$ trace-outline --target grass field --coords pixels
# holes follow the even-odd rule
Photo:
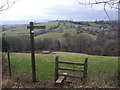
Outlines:
[[[36,36],[35,39],[40,39],[49,38],[56,39],[62,41],[60,40],[64,40],[64,36],[63,38],[64,33],[51,32],[48,32],[50,33],[46,33],[41,35]]]
[[[36,67],[37,79],[40,80],[54,80],[54,68],[55,58],[57,55],[61,58],[58,60],[63,61],[67,61],[80,62],[84,62],[84,60],[87,56],[88,58],[88,80],[91,81],[95,81],[101,83],[105,82],[109,82],[110,78],[112,78],[115,74],[117,72],[118,66],[118,57],[104,56],[96,56],[84,54],[75,53],[59,52],[53,52],[53,54],[36,54]],[[12,72],[13,76],[18,75],[31,75],[31,57],[29,53],[11,53],[11,62]],[[63,66],[65,67],[69,67],[69,66]],[[75,74],[73,71],[72,74]],[[74,67],[76,66],[70,66],[73,67]],[[77,68],[79,68],[80,67],[76,67]]]

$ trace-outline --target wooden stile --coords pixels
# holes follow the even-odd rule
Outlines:
[[[75,78],[86,79],[87,77],[87,73],[88,65],[87,67],[88,63],[88,58],[86,58],[84,63],[73,62],[67,61],[61,61],[57,60],[59,59],[58,55],[55,59],[55,81],[61,83],[62,83],[63,78],[61,79],[60,77],[62,76]],[[65,74],[60,74],[59,75],[58,70],[65,70],[78,72],[82,72],[83,73],[83,77],[73,75]],[[77,65],[84,66],[84,70],[75,69],[71,68],[61,67],[57,66],[60,64],[68,64]],[[59,77],[59,78],[58,79],[58,77]]]

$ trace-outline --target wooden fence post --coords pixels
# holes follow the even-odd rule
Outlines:
[[[88,57],[87,59],[86,57],[85,61],[84,65],[85,63],[84,69],[83,78],[86,79],[87,78],[87,74],[88,64]]]
[[[10,60],[10,56],[9,52],[7,52],[8,58],[8,62],[9,74],[11,78],[11,67]]]
[[[60,57],[56,56],[55,61],[55,82],[58,78],[58,64],[59,58]]]

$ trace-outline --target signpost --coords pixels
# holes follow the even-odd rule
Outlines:
[[[44,29],[46,27],[44,26],[34,26],[32,21],[31,23],[30,21],[30,26],[27,26],[27,29],[30,29],[30,33],[31,43],[31,56],[32,70],[32,78],[33,82],[36,82],[36,74],[35,61],[35,57],[34,44],[34,29]]]

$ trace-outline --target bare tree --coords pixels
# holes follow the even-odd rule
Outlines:
[[[103,10],[104,8],[105,13],[107,16],[110,21],[110,17],[106,9],[107,4],[111,9],[113,9],[120,10],[119,3],[120,5],[120,0],[84,0],[87,2],[84,2],[80,0],[78,0],[79,2],[79,4],[84,5],[90,5],[91,7],[95,5],[101,5],[99,4],[103,5]]]
[[[16,2],[16,0],[0,0],[0,11],[8,10],[9,8],[13,6]]]

